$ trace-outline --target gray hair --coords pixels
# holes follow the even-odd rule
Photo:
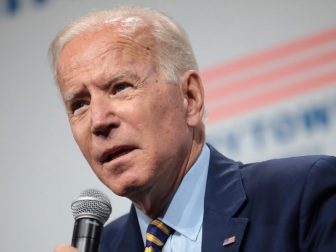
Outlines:
[[[177,83],[181,75],[188,70],[198,70],[197,63],[190,43],[186,32],[168,16],[154,9],[134,6],[120,6],[110,10],[93,12],[64,27],[57,35],[50,45],[49,54],[51,65],[56,77],[56,72],[58,57],[65,44],[78,35],[98,25],[126,22],[133,18],[139,19],[148,24],[155,41],[156,49],[154,53],[155,61],[166,80]]]

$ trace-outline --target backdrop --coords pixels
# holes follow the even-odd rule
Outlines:
[[[0,196],[2,200],[0,211],[2,222],[0,226],[0,250],[8,252],[25,251],[32,252],[49,252],[57,243],[69,243],[72,235],[73,221],[70,210],[70,203],[83,189],[93,187],[106,192],[111,199],[113,207],[112,219],[128,211],[129,202],[112,194],[98,181],[83,158],[72,138],[63,106],[48,65],[47,52],[50,41],[61,27],[71,20],[92,10],[108,8],[121,3],[133,3],[157,8],[167,13],[180,23],[188,32],[201,68],[206,91],[207,113],[207,138],[227,156],[247,162],[275,157],[315,153],[335,154],[336,120],[336,2],[332,0],[315,1],[311,0],[255,1],[230,0],[212,1],[197,1],[193,0],[175,1],[150,0],[146,1],[78,0],[1,0],[0,5],[0,69],[1,73],[0,112],[1,117],[0,126]]]

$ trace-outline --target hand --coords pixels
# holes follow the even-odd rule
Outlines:
[[[79,252],[79,250],[75,248],[68,245],[58,245],[54,250],[53,252]]]

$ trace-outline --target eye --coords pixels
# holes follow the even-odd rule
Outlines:
[[[113,94],[117,94],[117,93],[121,92],[127,88],[131,86],[131,84],[126,82],[122,82],[120,83],[116,83],[113,87],[112,92]]]
[[[84,100],[77,100],[79,101],[74,101],[71,105],[70,110],[71,108],[71,111],[73,114],[78,113],[79,110],[88,105],[88,102]]]

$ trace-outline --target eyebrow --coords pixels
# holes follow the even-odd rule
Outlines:
[[[72,99],[73,101],[74,95],[75,97],[74,93],[69,93],[71,94],[66,95],[65,100],[67,102],[71,101]]]
[[[122,80],[126,78],[134,80],[138,80],[139,78],[137,75],[132,72],[128,71],[117,71],[119,72],[115,73],[108,78],[108,80],[101,85],[103,89],[107,88],[112,84]],[[65,102],[68,103],[72,101],[77,95],[83,92],[81,91],[76,91],[74,88],[74,90],[67,92],[69,93],[65,95]]]
[[[64,99],[66,103],[68,103],[72,101],[72,99],[73,101],[75,97],[79,95],[78,94],[82,93],[84,92],[80,90],[76,91],[76,89],[75,89],[68,91],[67,94],[66,94]]]
[[[109,85],[117,82],[121,80],[126,78],[134,80],[138,79],[138,76],[132,72],[128,71],[120,71],[116,73],[114,73],[109,79],[108,77],[108,81],[104,84],[102,85]]]

